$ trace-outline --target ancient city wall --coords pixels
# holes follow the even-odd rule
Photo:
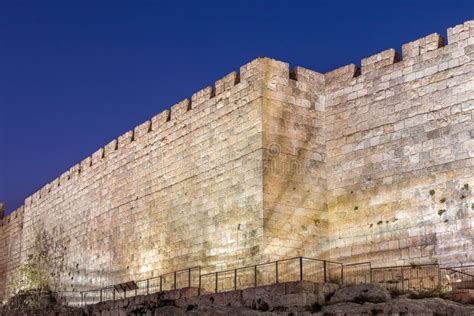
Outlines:
[[[339,260],[372,261],[377,265],[437,262],[444,264],[474,263],[474,200],[473,196],[474,174],[474,21],[448,29],[447,44],[437,33],[403,45],[401,57],[392,48],[363,60],[360,74],[354,65],[349,65],[326,74],[326,117],[328,188],[327,200],[330,216],[331,257]]]
[[[275,260],[287,257],[302,255],[315,258],[327,257],[328,229],[328,217],[325,199],[326,191],[326,183],[324,162],[325,150],[324,128],[325,116],[323,100],[324,88],[324,75],[297,66],[290,74],[289,64],[274,61],[273,66],[277,69],[269,72],[273,75],[264,82],[263,91],[263,132],[264,158],[263,189],[264,239],[265,253]]]
[[[473,262],[474,209],[472,191],[474,184],[474,125],[472,113],[474,109],[474,22],[467,22],[448,31],[447,43],[436,33],[404,45],[400,57],[393,48],[363,60],[361,69],[352,64],[324,74],[298,67],[291,71],[287,63],[265,58],[258,58],[197,93],[114,140],[26,199],[24,206],[3,220],[0,231],[0,300],[9,276],[37,250],[39,241],[47,252],[54,286],[62,290],[82,290],[155,276],[182,268],[202,265],[204,273],[298,255],[354,262],[371,260],[376,265],[386,265],[434,262],[452,264]]]
[[[67,290],[97,287],[155,275],[191,266],[225,268],[227,264],[248,264],[258,259],[262,235],[262,144],[261,99],[262,63],[257,60],[241,68],[239,76],[234,72],[217,82],[214,88],[209,87],[194,94],[190,102],[186,100],[123,135],[81,162],[26,200],[24,211],[22,246],[22,261],[26,262],[28,254],[33,253],[37,236],[45,234],[54,242],[50,244],[52,252],[61,254],[52,265],[61,289]]]
[[[0,301],[5,295],[7,288],[7,277],[13,274],[20,264],[21,243],[23,223],[23,207],[21,207],[8,216],[4,217],[0,215]]]

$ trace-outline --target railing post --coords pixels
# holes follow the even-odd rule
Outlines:
[[[146,288],[146,292],[148,296],[149,293],[149,279],[147,279]]]
[[[237,269],[234,269],[234,289],[236,292],[237,288]]]
[[[438,287],[441,287],[442,286],[441,281],[442,277],[441,276],[441,268],[440,270],[439,266],[437,266],[438,272]]]
[[[344,284],[344,266],[345,265],[341,264],[341,274],[340,281],[341,279],[340,283],[343,284]]]
[[[276,278],[276,283],[279,283],[279,276],[278,263],[278,259],[276,262],[276,268],[275,266],[276,270],[275,276]]]
[[[113,288],[113,301],[115,301],[115,288]]]
[[[162,292],[162,287],[163,280],[162,276],[164,275],[160,275],[160,292]]]
[[[215,277],[215,293],[218,293],[218,272],[216,272]]]
[[[191,285],[191,267],[188,271],[188,286],[190,289]]]
[[[401,291],[404,292],[404,281],[405,283],[404,272],[403,267],[401,267],[401,273],[402,283],[402,287]]]
[[[255,265],[254,268],[254,287],[257,287],[257,265]]]
[[[369,279],[370,283],[373,283],[373,277],[371,265],[369,265]]]
[[[103,294],[102,289],[100,289],[100,302],[102,302],[102,298],[103,298],[102,294],[102,292]]]
[[[323,262],[323,268],[324,277],[323,279],[325,284],[327,281],[327,262],[325,259]]]
[[[124,291],[124,300],[127,296],[125,295],[127,294],[127,290],[125,288]]]
[[[80,294],[81,296],[81,306],[84,306],[84,294],[81,290]]]
[[[199,266],[199,274],[198,289],[198,296],[202,295],[201,294],[201,283],[202,285],[201,280],[201,269]]]
[[[300,281],[304,280],[303,279],[303,257],[301,257],[299,258],[300,264]]]
[[[177,287],[177,273],[175,270],[174,275],[174,288],[176,291]]]

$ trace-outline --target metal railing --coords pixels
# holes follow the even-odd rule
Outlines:
[[[201,273],[201,267],[193,267],[168,273],[155,277],[135,282],[136,286],[136,289],[130,290],[118,290],[113,285],[98,289],[81,291],[62,291],[57,293],[58,300],[65,305],[74,306],[81,306],[90,305],[106,301],[123,299],[141,295],[146,295],[154,293],[192,287],[199,287],[199,280]]]
[[[371,262],[361,262],[363,263],[348,264],[344,264],[343,268],[344,284],[353,284],[368,283],[372,283],[371,270]]]
[[[439,272],[439,266],[436,264],[416,265],[400,266],[382,267],[372,268],[370,262],[344,265],[344,280],[346,284],[371,283],[377,283],[390,290],[395,290],[401,292],[407,292],[413,290],[420,290],[435,289],[441,284]]]
[[[370,262],[351,264],[343,264],[338,262],[302,257],[294,257],[245,267],[210,273],[202,274],[201,267],[195,267],[160,275],[160,276],[135,282],[136,288],[132,290],[117,291],[116,287],[111,286],[93,290],[74,292],[58,292],[58,300],[66,305],[77,306],[90,305],[105,301],[123,299],[139,295],[145,295],[160,292],[188,288],[197,288],[198,295],[210,293],[219,293],[279,283],[298,281],[311,281],[317,283],[323,283],[327,282],[341,284],[377,283],[390,290],[401,292],[432,290],[440,288],[451,290],[470,288],[474,288],[474,265],[466,266],[440,268],[438,264],[415,265],[384,267],[372,267]]]
[[[199,293],[217,293],[279,283],[304,280],[315,282],[327,282],[342,283],[343,277],[343,267],[342,263],[303,257],[297,257],[234,269],[210,273],[201,275],[200,282]]]
[[[436,289],[440,284],[439,269],[439,265],[435,264],[429,264],[425,265],[416,265],[375,268],[371,268],[371,282],[380,284],[390,290],[396,290],[402,292]]]
[[[474,265],[467,266],[463,266],[440,268],[440,275],[441,285],[449,290],[455,291],[459,290],[468,289],[474,289]]]

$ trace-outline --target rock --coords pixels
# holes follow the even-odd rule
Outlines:
[[[352,302],[357,303],[372,302],[374,303],[385,302],[391,299],[389,292],[381,286],[377,284],[360,284],[356,285],[350,285],[337,290],[331,298],[329,303],[333,304],[345,302]]]
[[[154,316],[182,316],[186,315],[186,311],[183,309],[171,306],[167,306],[156,309],[154,312]]]
[[[365,314],[372,315],[421,315],[425,316],[444,315],[449,315],[468,316],[474,314],[474,306],[471,307],[437,298],[432,298],[415,300],[406,298],[400,298],[381,303],[372,303],[368,302],[361,304],[350,302],[343,302],[323,307],[323,314],[327,316],[363,315]]]
[[[431,310],[434,315],[474,315],[474,306],[468,306],[447,300],[439,298],[427,298],[423,299],[419,299],[414,301],[424,306],[426,310]]]
[[[328,302],[330,299],[339,288],[339,284],[327,283],[318,283],[320,284],[315,284],[315,293],[321,297],[322,302]]]
[[[349,302],[342,302],[344,303],[339,303],[323,307],[322,311],[324,316],[338,316],[353,315],[372,314],[371,310],[374,305],[373,303],[360,304]]]
[[[185,315],[202,316],[215,316],[220,315],[225,316],[229,315],[242,316],[257,316],[270,315],[274,315],[276,314],[263,312],[255,310],[248,309],[244,307],[237,307],[215,306],[203,306],[195,309],[186,313]]]

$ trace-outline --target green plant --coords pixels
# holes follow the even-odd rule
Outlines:
[[[441,203],[445,203],[446,202],[446,198],[441,198],[439,202]]]
[[[26,263],[19,267],[15,273],[11,276],[6,285],[7,290],[10,295],[18,294],[21,291],[27,291],[33,289],[40,291],[45,291],[49,290],[48,276],[48,272],[42,266],[40,261],[36,260],[33,255],[29,255]]]
[[[429,191],[429,195],[432,196],[436,195],[435,194],[435,190],[433,189],[432,189]]]
[[[63,241],[54,240],[40,224],[35,231],[35,238],[34,245],[30,253],[27,257],[26,262],[21,265],[16,270],[9,278],[6,285],[7,292],[7,296],[11,297],[17,294],[22,293],[27,296],[31,296],[27,293],[43,293],[52,290],[56,290],[59,285],[60,279],[60,274],[64,272],[65,268],[65,255],[67,248]]]
[[[354,210],[358,210],[359,208],[360,207],[356,206],[355,205]]]
[[[465,190],[468,190],[469,188],[469,184],[467,183],[465,183],[463,187],[464,187]]]
[[[442,209],[438,210],[438,215],[440,216],[446,212],[446,209]]]

